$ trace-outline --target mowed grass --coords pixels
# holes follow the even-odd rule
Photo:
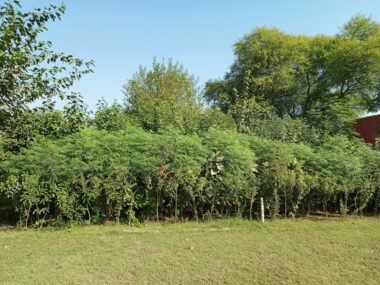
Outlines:
[[[0,283],[9,284],[380,284],[380,220],[373,218],[360,219],[334,220],[321,221],[291,220],[269,221],[263,225],[259,223],[239,220],[228,220],[205,223],[186,223],[173,225],[151,224],[140,227],[114,226],[93,226],[56,230],[0,230]]]

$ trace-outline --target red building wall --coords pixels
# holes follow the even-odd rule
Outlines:
[[[357,120],[356,129],[360,136],[364,141],[364,142],[369,143],[375,144],[375,141],[376,137],[380,138],[380,115],[376,115],[372,116],[361,118]]]

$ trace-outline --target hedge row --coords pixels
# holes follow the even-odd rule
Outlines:
[[[313,148],[309,146],[275,141],[231,131],[210,130],[202,135],[182,135],[174,130],[153,134],[135,126],[123,131],[111,132],[88,129],[60,139],[51,140],[42,136],[29,148],[18,154],[0,153],[0,216],[3,223],[17,223],[28,226],[38,226],[78,221],[97,223],[109,220],[132,223],[160,219],[205,219],[230,216],[240,216],[257,219],[259,197],[264,197],[267,215],[273,218],[280,216],[294,217],[316,211],[333,212],[344,214],[377,214],[380,200],[380,153],[361,142],[340,137],[330,137],[321,146]]]

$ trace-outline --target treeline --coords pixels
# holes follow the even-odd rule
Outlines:
[[[152,68],[141,67],[123,87],[125,98],[123,104],[99,101],[96,113],[89,112],[80,94],[66,94],[65,90],[84,74],[91,72],[92,63],[51,51],[51,43],[37,40],[37,35],[45,30],[47,21],[59,18],[64,12],[64,6],[52,6],[24,13],[16,0],[0,5],[0,45],[7,51],[0,56],[0,189],[0,222],[28,226],[60,225],[70,222],[100,223],[106,221],[136,223],[151,220],[207,219],[234,216],[256,219],[258,215],[258,199],[264,197],[267,217],[295,217],[321,211],[325,213],[378,215],[380,203],[380,154],[378,146],[364,144],[355,135],[355,122],[360,113],[379,110],[380,104],[379,85],[380,71],[380,25],[369,18],[358,16],[351,19],[336,36],[290,36],[276,29],[258,28],[243,37],[235,46],[236,60],[223,80],[208,81],[204,89],[200,88],[195,77],[179,64],[171,61],[153,62]],[[68,100],[63,110],[56,110],[53,99],[57,96]],[[38,99],[44,101],[40,107],[29,107]]]

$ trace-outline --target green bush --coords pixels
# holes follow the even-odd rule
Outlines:
[[[79,222],[96,223],[108,220],[119,222],[137,223],[147,220],[180,219],[204,219],[230,216],[257,217],[259,196],[264,198],[267,214],[274,218],[281,216],[294,217],[315,211],[334,212],[345,214],[377,213],[379,206],[379,187],[380,175],[378,169],[380,158],[379,152],[359,141],[340,136],[327,138],[323,144],[314,148],[307,145],[274,141],[229,130],[210,129],[200,135],[183,135],[179,130],[169,129],[155,134],[131,125],[127,129],[110,132],[92,129],[86,129],[59,139],[40,137],[28,148],[17,154],[1,151],[0,171],[1,175],[0,192],[0,204],[7,215],[5,222],[19,221],[20,225],[42,226],[48,224],[64,224],[68,222]]]

